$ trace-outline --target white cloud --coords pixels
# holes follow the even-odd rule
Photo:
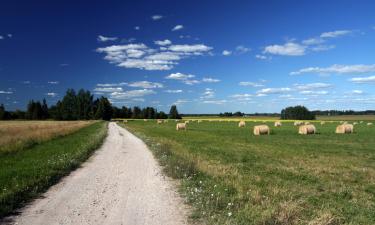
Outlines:
[[[268,59],[268,57],[264,55],[257,54],[256,56],[255,54],[255,58],[259,59],[264,60]]]
[[[120,87],[98,87],[94,89],[94,92],[111,92],[109,93],[114,92],[121,92],[124,90]]]
[[[117,37],[107,37],[100,35],[97,37],[97,40],[100,42],[114,41],[118,39]]]
[[[364,77],[354,78],[350,79],[351,82],[356,83],[363,84],[368,83],[368,84],[372,83],[370,84],[375,84],[375,76],[370,76],[368,77]]]
[[[329,67],[324,68],[318,67],[310,67],[301,69],[297,71],[289,73],[292,75],[297,75],[306,73],[327,74],[359,74],[363,73],[374,72],[375,70],[375,64],[369,65],[360,64],[356,65],[340,65],[336,64]]]
[[[353,32],[349,30],[335,30],[337,31],[325,32],[320,35],[321,38],[334,38],[350,34]]]
[[[240,87],[241,86],[245,86],[258,87],[263,87],[264,85],[260,83],[252,82],[248,82],[242,81],[244,82],[239,82]]]
[[[301,45],[296,43],[290,42],[287,43],[283,45],[274,45],[266,46],[264,50],[264,53],[266,53],[278,55],[293,56],[301,56],[305,54],[306,46]]]
[[[179,99],[177,100],[173,103],[171,104],[174,105],[182,105],[182,104],[190,102],[189,100],[183,99]]]
[[[233,53],[231,51],[225,50],[222,52],[222,55],[227,56],[231,55]]]
[[[128,86],[133,87],[143,88],[145,89],[162,88],[164,87],[163,84],[155,82],[143,81],[136,81],[138,82],[133,82],[128,84]]]
[[[110,93],[110,98],[116,100],[130,99],[139,98],[147,95],[156,94],[156,92],[152,90],[148,89],[139,89],[141,90],[136,90],[124,91],[114,92]]]
[[[300,91],[300,94],[307,95],[311,96],[324,95],[328,94],[328,91],[318,91],[306,90],[304,91]]]
[[[181,93],[184,91],[182,90],[165,90],[165,92],[170,93]]]
[[[0,40],[4,39],[4,37],[0,35]]]
[[[102,87],[108,87],[123,86],[127,84],[128,83],[122,82],[120,83],[112,83],[100,84],[100,83],[95,86]]]
[[[296,84],[294,85],[297,90],[306,90],[323,89],[332,87],[332,85],[327,83],[311,83],[307,84]]]
[[[214,104],[221,105],[227,103],[227,100],[204,100],[203,103],[210,104]]]
[[[203,78],[202,81],[202,82],[211,83],[216,83],[221,81],[218,79],[216,79],[208,77],[207,78]]]
[[[182,29],[185,27],[182,25],[177,25],[171,30],[173,31],[177,31]]]
[[[208,88],[206,88],[204,92],[203,92],[201,97],[199,98],[204,99],[210,99],[215,97],[215,93],[212,89]]]
[[[196,76],[194,75],[188,74],[184,74],[177,72],[178,73],[173,73],[169,75],[166,77],[164,78],[168,79],[181,80],[186,80],[190,78],[194,78]]]
[[[241,45],[240,45],[235,48],[237,49],[235,49],[238,54],[243,54],[251,51],[251,49]]]
[[[150,18],[152,18],[153,21],[154,19],[154,21],[162,19],[164,17],[161,15],[154,15]]]
[[[134,29],[136,30],[140,30],[140,27],[139,26],[135,26]]]
[[[352,90],[352,92],[351,93],[356,95],[360,95],[364,94],[364,91],[360,90]]]
[[[203,44],[188,45],[186,44],[184,45],[172,45],[168,47],[169,50],[174,52],[189,53],[193,53],[197,55],[201,54],[201,53],[210,51],[212,48],[212,47],[207,46]]]
[[[291,91],[291,88],[287,88],[287,87],[285,88],[265,88],[260,90],[255,93],[260,94],[265,94],[263,95],[272,94],[277,94],[289,92]]]
[[[48,84],[59,84],[59,81],[48,81]]]
[[[238,101],[248,101],[252,100],[253,95],[251,94],[233,94],[235,95],[231,95],[230,97],[236,99]]]
[[[325,42],[325,40],[321,38],[311,38],[309,39],[304,40],[303,39],[302,44],[307,45],[319,45]]]
[[[202,55],[213,48],[207,46],[203,44],[189,45],[172,45],[167,48],[162,47],[160,50],[148,48],[143,42],[138,44],[114,45],[95,49],[97,52],[106,54],[104,59],[120,67],[141,69],[148,70],[169,70],[173,68],[182,58],[186,58],[192,55]]]
[[[54,92],[50,92],[45,94],[48,96],[51,97],[56,97],[58,94]]]
[[[0,90],[0,94],[12,94],[14,93],[10,91],[6,91]]]
[[[189,80],[183,80],[182,82],[188,85],[192,85],[200,83],[200,81],[198,80],[193,80],[195,79],[191,80],[187,79]]]
[[[158,40],[154,42],[156,44],[162,46],[171,45],[172,43],[170,40],[166,39],[164,40]]]
[[[14,36],[11,34],[7,34],[8,37],[11,38]]]

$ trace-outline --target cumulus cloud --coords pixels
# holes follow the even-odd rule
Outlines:
[[[368,83],[369,84],[375,84],[375,76],[370,76],[368,77],[363,77],[353,78],[349,80],[354,83],[364,84]]]
[[[190,102],[189,100],[183,99],[179,99],[177,100],[173,103],[171,104],[174,105],[182,105],[182,104]]]
[[[127,85],[130,87],[135,87],[147,89],[159,88],[163,88],[164,87],[163,84],[157,82],[143,81],[139,81],[135,82],[129,83]]]
[[[332,87],[332,85],[327,83],[311,83],[307,84],[296,84],[294,85],[297,90],[306,90],[323,89]]]
[[[181,93],[184,91],[182,90],[165,90],[165,92],[170,93]]]
[[[300,94],[312,96],[323,95],[327,95],[328,93],[328,91],[318,91],[306,90],[304,91],[300,91]]]
[[[114,92],[110,93],[110,98],[114,100],[118,100],[131,99],[143,97],[147,95],[155,94],[157,93],[153,90],[147,89],[140,89],[138,90],[134,90],[124,91]]]
[[[256,53],[255,58],[262,60],[264,60],[268,59],[268,57],[264,55],[257,54]]]
[[[270,94],[277,94],[289,92],[293,89],[286,87],[284,88],[265,88],[260,90],[255,93],[260,94],[267,95]]]
[[[48,84],[59,84],[59,81],[48,81]]]
[[[56,97],[58,94],[54,92],[49,92],[45,94],[48,96],[51,97]]]
[[[192,78],[196,77],[194,76],[196,75],[186,74],[185,74],[177,72],[178,73],[173,73],[169,75],[166,77],[165,77],[166,79],[181,80],[186,80]]]
[[[6,91],[0,90],[0,94],[13,94],[13,92],[11,91]]]
[[[246,47],[242,45],[240,45],[235,48],[237,49],[235,49],[238,54],[243,54],[251,51],[251,49]]]
[[[233,53],[231,51],[225,50],[222,52],[222,55],[227,56],[231,55]]]
[[[177,25],[171,30],[173,31],[177,31],[182,29],[185,27],[182,25]]]
[[[211,83],[216,83],[221,81],[218,79],[216,79],[208,77],[206,79],[206,77],[202,79],[202,82]]]
[[[335,30],[337,31],[325,32],[320,35],[321,38],[334,38],[347,35],[352,33],[352,31],[348,30]]]
[[[251,94],[233,94],[235,95],[231,95],[230,97],[237,100],[238,101],[248,101],[252,100],[253,95]]]
[[[360,95],[364,94],[364,91],[360,90],[352,90],[352,92],[351,93],[356,95]]]
[[[158,40],[154,42],[156,44],[162,46],[171,45],[172,43],[170,40],[166,39],[164,40]]]
[[[241,86],[245,86],[258,87],[263,87],[264,85],[260,83],[252,82],[242,81],[244,82],[239,82],[240,87]]]
[[[206,88],[204,92],[203,92],[201,97],[199,98],[204,99],[210,99],[215,97],[215,93],[212,89],[208,88]]]
[[[363,73],[374,72],[375,70],[375,64],[369,65],[360,64],[356,65],[343,65],[335,64],[329,67],[309,67],[298,70],[290,73],[292,75],[298,75],[307,73],[326,74],[359,74]]]
[[[115,37],[107,37],[100,35],[97,37],[98,42],[99,41],[100,42],[115,41],[119,38]]]
[[[227,100],[206,100],[202,101],[202,103],[209,104],[214,104],[221,105],[227,103]]]
[[[134,29],[136,30],[140,30],[140,27],[139,26],[135,26]]]
[[[305,55],[306,46],[301,45],[296,43],[290,42],[287,43],[283,45],[273,45],[267,46],[265,47],[263,52],[266,53],[277,55],[292,56],[300,56]]]
[[[325,40],[321,38],[311,38],[304,40],[301,42],[305,45],[319,45],[325,42]]]
[[[105,55],[104,59],[120,67],[141,69],[148,70],[169,70],[173,68],[181,59],[189,57],[193,55],[203,55],[212,49],[212,48],[203,44],[186,45],[171,45],[167,47],[169,48],[163,47],[160,49],[153,49],[149,47],[142,43],[137,44],[115,45],[105,47],[97,48],[96,51],[100,53],[104,53]]]
[[[153,21],[154,19],[154,21],[162,19],[164,17],[161,15],[154,15],[150,18],[152,18]]]
[[[311,50],[316,52],[327,51],[335,48],[335,45],[317,45],[319,46],[315,46],[310,48]]]
[[[96,87],[94,90],[94,92],[111,92],[109,93],[114,92],[121,92],[124,90],[120,87]]]

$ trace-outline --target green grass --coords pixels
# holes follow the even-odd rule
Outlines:
[[[144,140],[151,148],[164,167],[167,174],[181,180],[180,192],[186,197],[189,204],[193,206],[193,218],[206,224],[355,224],[375,224],[375,126],[356,125],[354,134],[339,135],[334,133],[335,128],[339,123],[315,124],[319,134],[306,136],[297,134],[297,128],[290,123],[283,123],[282,127],[274,128],[272,123],[268,123],[273,131],[271,136],[252,136],[252,126],[257,123],[247,122],[246,128],[238,128],[236,122],[214,122],[190,123],[187,131],[176,131],[174,122],[157,125],[155,121],[132,121],[124,125]]]
[[[27,149],[10,154],[0,155],[0,218],[10,213],[54,184],[61,178],[76,168],[91,155],[91,153],[101,145],[107,133],[107,122],[97,122],[64,137],[59,137],[39,144]]]

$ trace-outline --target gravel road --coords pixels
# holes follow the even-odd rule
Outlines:
[[[38,225],[73,224],[94,224],[151,225],[187,224],[187,211],[182,199],[178,196],[172,181],[163,175],[160,168],[149,149],[142,141],[126,130],[111,122],[109,126],[108,136],[102,147],[80,168],[49,189],[41,198],[37,199],[21,210],[20,215],[9,218],[12,224]]]

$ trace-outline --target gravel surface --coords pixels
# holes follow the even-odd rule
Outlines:
[[[187,224],[187,209],[176,191],[173,182],[162,174],[160,167],[147,147],[142,141],[126,130],[111,122],[109,126],[108,136],[103,145],[82,167],[76,170],[48,190],[40,199],[36,199],[23,209],[18,216],[7,218],[10,224],[40,225],[69,224],[112,224],[135,225],[141,224],[150,225]]]

